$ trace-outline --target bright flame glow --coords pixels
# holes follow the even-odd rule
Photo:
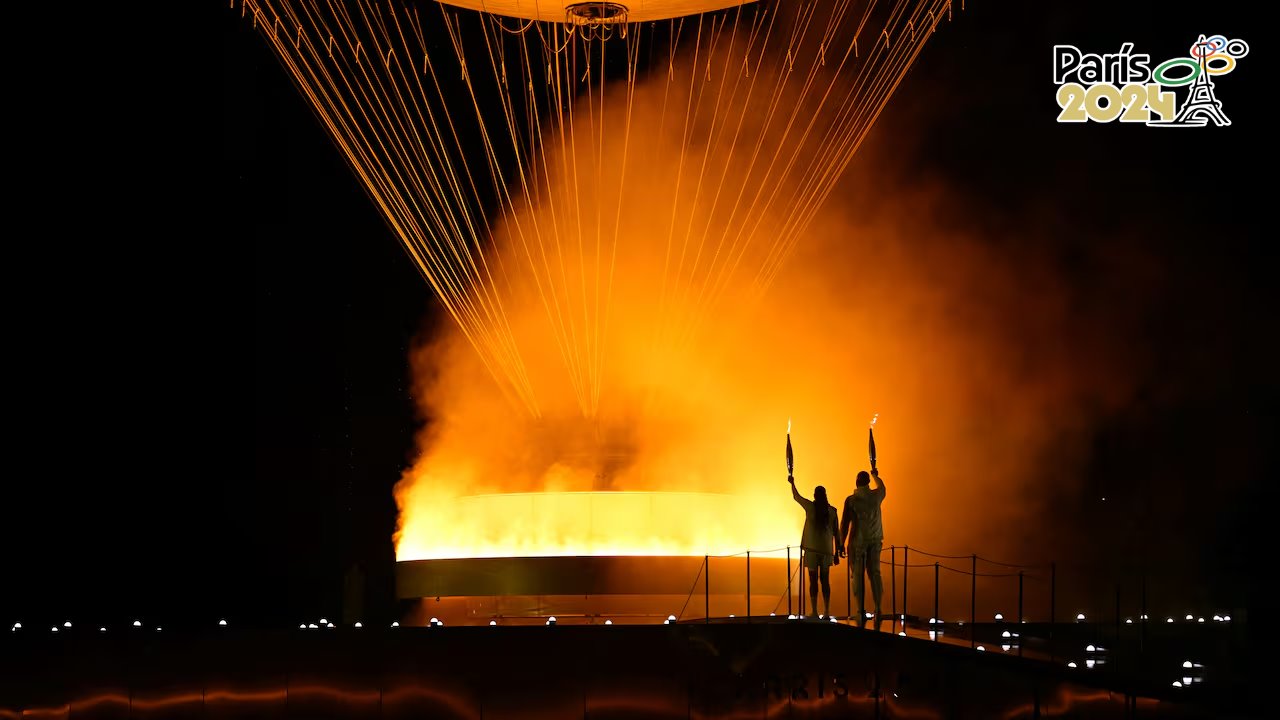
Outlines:
[[[142,625],[141,621],[140,620],[136,620],[132,623],[133,627],[141,627]]]
[[[778,512],[778,495],[771,497],[684,492],[551,491],[463,496],[415,506],[415,523],[402,532],[397,560],[485,557],[537,557],[579,555],[632,556],[734,554],[747,547],[776,547],[794,544],[798,530],[794,513]]]
[[[1182,667],[1185,668],[1192,668],[1193,666],[1192,662],[1188,660],[1183,663]]]
[[[224,619],[220,619],[218,623],[219,626],[226,626],[228,622]]]

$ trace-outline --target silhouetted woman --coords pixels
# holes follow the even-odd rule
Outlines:
[[[839,532],[837,510],[828,503],[825,487],[819,485],[815,489],[815,499],[811,501],[803,497],[796,488],[794,478],[789,476],[793,497],[805,510],[806,518],[802,533],[802,543],[804,565],[808,572],[811,607],[816,610],[819,577],[823,596],[824,616],[829,614],[831,588],[829,577],[830,566],[839,564],[839,547],[836,540]]]

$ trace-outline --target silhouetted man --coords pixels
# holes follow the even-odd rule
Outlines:
[[[840,543],[843,547],[848,537],[847,552],[854,577],[854,593],[857,599],[860,624],[865,624],[864,571],[870,580],[877,624],[881,617],[882,583],[879,561],[883,539],[881,505],[886,495],[885,485],[877,470],[872,469],[877,484],[874,490],[870,487],[871,477],[866,471],[860,471],[856,477],[854,493],[845,499],[840,532]]]

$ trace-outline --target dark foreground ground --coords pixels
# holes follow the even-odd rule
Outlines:
[[[1169,679],[1182,673],[1174,654],[1191,648],[1186,642],[1149,646],[1145,674],[1117,671],[1100,654],[1094,667],[1066,667],[1067,658],[1040,659],[1028,640],[1024,659],[991,643],[981,653],[953,635],[937,643],[913,630],[906,638],[837,624],[779,620],[771,622],[651,625],[314,629],[276,632],[217,627],[205,631],[130,627],[102,633],[91,627],[66,630],[24,628],[0,640],[0,718],[557,718],[1195,718],[1250,717],[1239,682],[1226,675],[1222,660],[1186,671],[1196,682],[1177,689]],[[1059,642],[1073,644],[1066,626],[1055,633]]]

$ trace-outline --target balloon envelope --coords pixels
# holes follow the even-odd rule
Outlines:
[[[641,22],[693,15],[743,5],[753,4],[756,0],[618,0],[602,3],[588,3],[581,0],[440,0],[447,4],[509,17],[550,22],[566,22],[566,8],[571,6],[610,5],[626,7],[627,22]]]

